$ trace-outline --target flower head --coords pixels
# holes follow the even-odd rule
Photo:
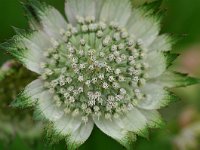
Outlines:
[[[6,47],[17,58],[29,69],[39,74],[39,78],[28,85],[16,102],[17,105],[23,104],[23,106],[36,106],[38,115],[41,115],[52,123],[53,128],[57,134],[67,139],[68,149],[75,149],[87,140],[95,124],[105,133],[119,142],[126,147],[129,148],[131,142],[136,141],[136,135],[145,136],[148,127],[158,127],[162,122],[159,114],[156,110],[168,104],[175,97],[165,88],[190,84],[196,81],[194,78],[187,78],[183,75],[174,73],[167,70],[171,62],[175,57],[168,52],[171,48],[171,39],[166,35],[159,35],[159,21],[156,17],[151,17],[148,12],[132,7],[129,0],[67,0],[65,7],[68,22],[64,18],[57,10],[50,6],[33,4],[32,7],[35,12],[31,19],[32,27],[37,30],[28,35],[20,34],[13,38],[14,43]]]

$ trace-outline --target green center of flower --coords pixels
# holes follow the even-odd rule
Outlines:
[[[63,39],[59,41],[51,38],[53,46],[43,53],[46,58],[46,62],[42,63],[41,66],[44,70],[41,78],[44,80],[45,86],[53,96],[53,98],[57,106],[62,108],[67,113],[71,113],[75,116],[81,113],[83,121],[87,122],[89,115],[96,115],[99,117],[103,115],[107,120],[114,116],[117,118],[120,114],[131,109],[138,100],[145,98],[145,95],[140,90],[140,86],[145,84],[147,75],[145,72],[149,65],[144,62],[145,52],[141,47],[139,41],[135,41],[135,39],[129,35],[126,29],[120,27],[117,23],[113,22],[109,24],[102,22],[95,22],[94,17],[89,17],[85,18],[77,17],[78,25],[75,27],[69,24],[67,32],[61,28],[60,33]]]

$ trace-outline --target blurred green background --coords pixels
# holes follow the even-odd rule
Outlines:
[[[139,137],[135,145],[135,150],[171,150],[175,149],[180,150],[199,150],[200,148],[200,95],[200,85],[195,85],[185,88],[174,89],[174,91],[180,96],[181,100],[162,110],[161,112],[166,121],[166,126],[161,129],[154,129],[150,131],[149,139],[144,139]],[[166,11],[162,24],[162,33],[169,33],[179,38],[178,42],[174,47],[173,51],[181,54],[181,55],[176,62],[176,67],[178,71],[189,73],[191,76],[200,77],[200,0],[163,0],[162,9]],[[27,29],[28,25],[21,3],[24,0],[0,0],[0,43],[1,43],[12,37],[14,33],[12,26],[19,28]],[[38,138],[27,141],[18,135],[16,135],[5,144],[4,138],[0,140],[0,150],[8,149],[9,150],[44,150],[49,149],[62,150],[66,149],[65,144],[63,141],[57,144],[49,146],[42,133],[42,135]],[[90,138],[79,150],[123,150],[124,148],[95,128]],[[64,14],[64,7],[63,9],[64,0],[43,0],[59,9]],[[2,50],[0,50],[0,65],[11,57]],[[2,122],[1,117],[0,119],[0,125]]]

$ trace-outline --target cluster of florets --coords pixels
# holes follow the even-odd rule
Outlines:
[[[113,117],[117,118],[122,113],[130,110],[137,101],[146,97],[139,88],[145,84],[147,77],[146,70],[149,66],[145,62],[146,51],[141,46],[142,42],[133,38],[125,29],[121,27],[115,22],[106,23],[102,21],[97,23],[94,17],[86,17],[88,18],[77,17],[77,26],[68,25],[68,30],[59,29],[62,36],[62,41],[56,41],[56,39],[51,39],[53,46],[46,50],[44,54],[46,61],[41,64],[41,67],[45,70],[41,76],[44,81],[45,88],[53,95],[53,98],[57,106],[62,108],[67,113],[71,113],[75,116],[81,114],[83,121],[88,122],[88,115],[95,115],[99,117],[103,115],[106,119],[110,119]]]

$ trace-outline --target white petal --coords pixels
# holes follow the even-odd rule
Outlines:
[[[122,128],[117,124],[111,120],[108,120],[103,117],[99,118],[94,117],[94,121],[98,128],[101,130],[106,134],[111,137],[117,140],[118,141],[120,141],[125,138],[126,132],[125,133],[123,128]]]
[[[67,23],[63,16],[61,15],[59,11],[58,12],[55,8],[48,6],[43,10],[40,10],[38,11],[42,26],[44,31],[48,34],[49,38],[48,39],[52,38],[57,40],[62,38],[61,34],[60,33],[61,30],[67,30]]]
[[[131,14],[131,4],[129,0],[105,0],[104,4],[102,8],[100,16],[100,20],[104,20],[109,23],[113,21],[117,23],[119,23],[119,25],[124,26],[125,26]]]
[[[133,132],[129,132],[126,127],[126,124],[123,124],[122,120],[115,120],[117,119],[108,120],[103,117],[99,118],[94,117],[94,121],[97,127],[106,134],[114,139],[124,146],[128,148],[130,145],[132,141],[133,143],[136,139],[135,134]]]
[[[95,0],[66,0],[65,9],[66,15],[68,19],[68,20],[71,24],[75,24],[77,22],[76,19],[77,16],[86,17],[91,16],[96,17],[95,10]]]
[[[145,47],[148,47],[156,38],[159,33],[160,29],[159,24],[159,22],[154,18],[147,17],[145,13],[138,9],[134,9],[134,10],[131,15],[127,24],[126,25],[127,29],[136,39],[140,39],[142,40]]]
[[[38,107],[37,107],[39,112],[47,119],[51,121],[55,121],[59,119],[63,116],[64,112],[61,108],[57,107],[53,101],[52,95],[47,91],[45,91],[40,95],[37,105],[38,103]]]
[[[43,52],[48,49],[51,44],[48,39],[48,35],[47,37],[42,31],[36,31],[38,32],[33,32],[32,34],[25,36],[21,35],[17,37],[16,42],[16,47],[20,48],[25,49],[18,52],[20,56],[19,56],[20,61],[22,61],[25,66],[32,71],[37,72],[35,73],[41,74],[43,70],[42,70],[40,66],[41,62],[45,62],[46,59],[45,58],[43,55]]]
[[[107,1],[105,0],[95,0],[96,4],[95,2],[95,8],[96,20],[98,20],[99,22],[101,13],[104,3]]]
[[[158,111],[154,110],[150,110],[138,109],[143,116],[145,116],[146,120],[147,120],[147,124],[149,128],[157,128],[161,127],[164,123],[163,124],[163,120],[161,116]]]
[[[38,79],[33,81],[28,85],[26,86],[24,90],[17,98],[13,103],[12,105],[18,107],[27,107],[34,106],[37,102],[38,98],[40,98],[40,96],[44,90],[43,83],[40,79]]]
[[[147,73],[149,78],[155,78],[159,76],[166,70],[167,64],[166,64],[167,62],[165,57],[163,53],[155,51],[148,53],[147,56],[146,61],[148,65],[149,63],[149,68],[147,69]]]
[[[38,56],[37,54],[38,57],[40,53],[41,56],[41,52],[42,52],[51,46],[51,44],[49,40],[49,38],[44,32],[40,30],[41,31],[36,31],[34,32],[29,36],[22,41],[25,45],[26,47],[32,51],[36,51],[38,52]]]
[[[76,149],[86,141],[89,137],[93,129],[94,125],[93,121],[92,119],[88,119],[90,120],[86,123],[82,122],[80,126],[75,132],[71,133],[71,134],[67,139],[68,149]]]
[[[35,97],[38,98],[37,95],[40,94],[45,90],[43,84],[44,84],[42,80],[41,79],[37,79],[33,81],[28,85],[27,85],[24,91],[24,92],[28,97],[32,97],[34,101]]]
[[[149,49],[148,47],[149,51],[170,51],[172,48],[172,39],[167,35],[161,35],[157,37],[149,47]]]
[[[139,110],[135,107],[133,107],[132,110],[128,111],[127,113],[123,115],[118,119],[114,119],[114,123],[115,121],[116,123],[117,124],[125,130],[129,131],[142,136],[146,136],[147,130],[147,120]]]
[[[41,74],[43,71],[43,69],[41,69],[39,64],[28,59],[28,58],[24,58],[23,57],[22,62],[26,67],[28,69],[36,73]]]
[[[142,100],[138,100],[137,105],[137,107],[150,110],[157,109],[158,109],[165,106],[172,100],[173,100],[173,96],[171,97],[169,92],[165,91],[162,85],[152,83],[148,83],[143,87],[141,88],[141,92],[145,94],[146,96],[147,97]]]
[[[64,114],[60,119],[55,121],[54,124],[55,131],[59,134],[63,136],[68,136],[75,132],[77,130],[78,130],[81,125],[81,118],[80,116],[74,117],[73,118],[72,114]]]

